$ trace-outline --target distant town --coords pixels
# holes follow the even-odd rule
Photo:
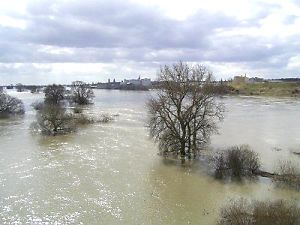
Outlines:
[[[153,81],[149,78],[143,78],[139,77],[135,79],[125,79],[121,81],[117,81],[113,78],[114,79],[108,79],[107,82],[96,82],[98,83],[93,82],[88,84],[91,88],[96,89],[103,89],[126,90],[140,90],[147,91],[147,90],[159,88],[159,81]],[[215,81],[215,83],[220,83],[238,85],[248,84],[265,83],[286,83],[284,82],[293,83],[300,83],[300,78],[288,78],[270,79],[266,79],[259,77],[248,77],[245,75],[236,76],[232,79]],[[32,85],[17,83],[19,84],[12,84],[4,86],[4,85],[0,86],[0,90],[7,89],[16,89],[19,91],[27,90],[31,90],[31,92],[37,92],[47,86],[45,85]],[[66,84],[63,86],[69,87],[72,85]]]
[[[141,78],[140,76],[136,79],[124,79],[123,81],[119,82],[114,79],[111,81],[109,78],[107,83],[92,83],[91,86],[92,88],[99,89],[110,89],[129,90],[148,90],[152,87],[152,83],[151,79],[147,78]]]

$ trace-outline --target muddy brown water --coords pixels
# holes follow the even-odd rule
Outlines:
[[[263,178],[256,181],[248,181],[241,183],[222,183],[209,176],[199,167],[194,165],[184,167],[167,163],[157,155],[157,147],[149,137],[145,124],[147,117],[145,103],[151,92],[143,92],[96,90],[95,104],[87,108],[86,112],[96,115],[103,113],[116,115],[114,121],[108,124],[94,124],[83,128],[69,135],[53,137],[44,137],[31,132],[29,128],[35,117],[35,111],[29,106],[32,102],[44,98],[42,94],[19,93],[11,92],[11,94],[22,99],[26,106],[26,113],[23,118],[4,120],[0,120],[0,224],[199,224],[214,225],[217,219],[220,207],[238,197],[254,199],[288,199],[300,202],[300,192],[286,188],[279,188],[267,179]],[[241,144],[248,144],[261,155],[264,170],[272,171],[277,161],[289,159],[300,164],[300,158],[291,152],[300,149],[300,100],[289,98],[226,97],[220,99],[226,106],[225,120],[220,124],[220,134],[212,137],[210,148],[215,151],[225,147]]]

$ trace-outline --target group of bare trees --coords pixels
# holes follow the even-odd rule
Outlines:
[[[150,134],[159,144],[160,151],[164,155],[169,155],[180,156],[182,160],[186,158],[190,159],[196,157],[200,149],[209,141],[210,135],[217,131],[217,121],[222,119],[222,115],[223,109],[222,105],[216,102],[216,94],[213,87],[213,78],[211,73],[203,66],[198,65],[192,66],[181,62],[172,66],[165,66],[161,68],[158,79],[161,85],[156,95],[148,102],[148,106],[150,118],[149,122]]]
[[[35,104],[35,107],[37,111],[37,122],[35,125],[43,134],[50,135],[64,134],[70,132],[74,131],[76,128],[76,118],[73,113],[68,110],[66,106],[73,103],[81,105],[86,104],[90,104],[94,95],[92,90],[89,85],[81,81],[77,81],[72,83],[71,91],[68,92],[64,86],[55,84],[47,86],[44,91],[45,95],[44,102]],[[81,121],[86,118],[82,115],[79,117]]]
[[[45,95],[45,103],[57,105],[58,104],[62,101],[65,100],[69,100],[69,102],[74,103],[80,105],[84,105],[92,103],[92,99],[94,98],[94,93],[90,86],[90,85],[87,84],[81,81],[74,81],[71,86],[71,90],[67,91],[65,87],[61,85],[55,85],[57,84],[49,85],[47,86],[44,91]]]

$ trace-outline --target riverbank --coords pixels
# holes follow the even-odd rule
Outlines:
[[[280,82],[276,83],[268,82],[264,82],[260,83],[249,83],[237,84],[231,83],[225,84],[228,86],[229,94],[245,95],[254,96],[265,96],[286,97],[300,97],[300,82]]]

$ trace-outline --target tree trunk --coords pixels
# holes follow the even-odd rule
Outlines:
[[[185,161],[186,152],[185,151],[185,141],[183,140],[181,140],[181,144],[180,151],[181,162],[184,163]]]

